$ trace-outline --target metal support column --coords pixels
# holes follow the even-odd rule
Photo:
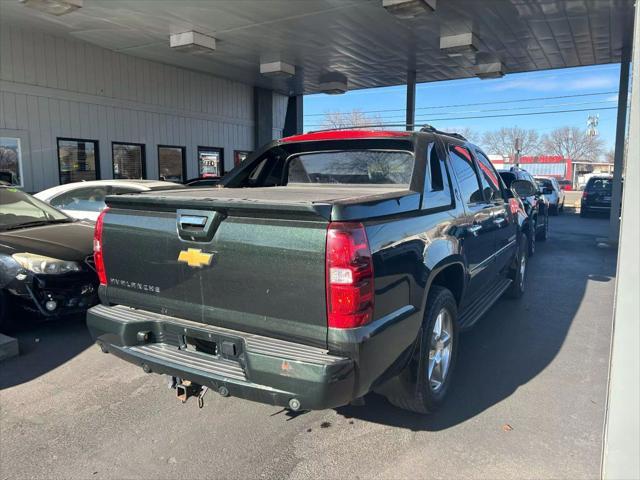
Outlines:
[[[411,131],[415,130],[415,108],[416,86],[416,70],[409,70],[407,73],[407,80],[406,103],[406,130]]]
[[[287,107],[283,132],[283,136],[288,136],[303,133],[303,95],[298,95],[289,97]]]
[[[254,87],[254,116],[255,124],[254,149],[256,150],[273,139],[273,91],[271,90],[258,87]]]
[[[619,237],[621,196],[622,192],[622,174],[624,167],[624,158],[626,127],[628,96],[630,57],[631,46],[627,45],[623,50],[620,74],[618,99],[614,164],[612,198],[609,227],[609,242],[616,243]]]
[[[606,425],[603,458],[603,476],[604,480],[640,479],[640,411],[638,407],[640,403],[640,298],[638,291],[640,280],[640,218],[637,213],[640,202],[640,109],[640,4],[635,5],[635,32],[633,42],[632,82],[629,131],[630,140],[627,155],[618,256],[612,349],[610,368]]]

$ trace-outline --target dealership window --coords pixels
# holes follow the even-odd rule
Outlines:
[[[99,155],[98,142],[94,140],[75,139],[65,138],[57,138],[58,153],[59,173],[60,183],[63,184],[81,181],[95,180],[99,178]]]
[[[198,154],[199,176],[202,177],[221,177],[224,173],[224,169],[223,164],[224,160],[223,149],[214,147],[198,147]]]
[[[183,182],[186,178],[185,153],[185,148],[178,146],[172,146],[158,145],[158,154],[159,176],[160,180],[163,180],[177,182]]]
[[[234,153],[234,167],[235,167],[242,163],[251,153],[252,152],[248,151],[235,150]]]
[[[9,184],[22,186],[22,157],[21,142],[20,138],[8,137],[0,137],[0,180]]]
[[[141,144],[112,142],[113,175],[114,179],[143,179],[145,176],[145,146]]]

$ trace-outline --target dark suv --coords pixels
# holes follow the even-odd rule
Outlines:
[[[611,207],[611,201],[613,178],[612,176],[605,175],[603,176],[595,176],[590,178],[585,186],[581,200],[581,206],[580,215],[584,217],[591,213],[602,213],[609,214]]]
[[[530,232],[528,236],[529,244],[529,255],[534,255],[536,240],[544,241],[548,238],[549,224],[549,204],[544,195],[536,188],[535,192],[531,195],[522,198],[523,205],[528,217],[528,228]],[[508,189],[514,180],[525,180],[537,185],[533,176],[524,169],[515,166],[507,170],[500,170],[499,173]]]

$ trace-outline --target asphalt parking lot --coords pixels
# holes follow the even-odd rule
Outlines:
[[[551,218],[551,238],[539,247],[530,264],[527,294],[520,300],[500,300],[474,330],[463,336],[457,374],[447,405],[436,415],[421,417],[394,409],[381,396],[369,395],[364,406],[306,413],[291,417],[278,408],[208,393],[201,411],[193,400],[182,406],[160,376],[150,375],[94,347],[81,320],[52,323],[18,332],[22,356],[0,363],[0,478],[309,478],[391,478],[414,477],[449,478],[599,478],[605,406],[615,268],[615,250],[599,247],[596,238],[607,235],[607,218],[581,218],[570,212]]]

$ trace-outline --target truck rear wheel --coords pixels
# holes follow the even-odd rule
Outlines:
[[[397,391],[387,396],[390,402],[401,409],[424,414],[437,410],[442,404],[450,385],[456,361],[458,340],[457,305],[453,294],[446,288],[439,286],[432,286],[429,292],[422,326],[412,360],[403,374],[406,378],[406,388]]]

